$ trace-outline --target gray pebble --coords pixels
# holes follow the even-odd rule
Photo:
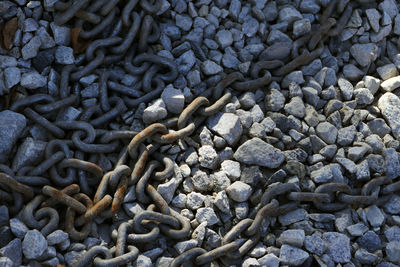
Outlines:
[[[306,261],[309,256],[309,254],[303,250],[286,244],[281,246],[279,258],[282,263],[285,264],[293,266],[297,266],[302,264],[302,263]]]
[[[43,254],[46,250],[48,246],[47,242],[43,235],[38,231],[35,229],[27,232],[22,243],[22,249],[24,254],[27,259],[36,259],[43,255]]]
[[[253,190],[252,190],[251,186],[248,185],[240,181],[237,181],[232,184],[226,189],[226,192],[230,198],[237,202],[242,202],[247,201],[251,194]]]

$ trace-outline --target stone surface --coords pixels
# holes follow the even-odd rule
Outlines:
[[[207,122],[207,126],[210,130],[219,135],[225,139],[229,145],[235,144],[241,136],[243,129],[238,116],[234,114],[230,113],[223,113],[221,112],[209,118]]]
[[[378,47],[373,43],[368,43],[366,44],[355,44],[350,48],[350,52],[360,66],[364,67],[371,63],[371,62],[377,58]]]
[[[400,87],[400,76],[394,76],[396,77],[392,77],[382,82],[381,85],[382,89],[388,92],[391,92],[396,89]]]
[[[10,153],[12,149],[26,125],[26,119],[23,115],[9,110],[4,111],[0,112],[0,163],[5,163],[8,158]]]
[[[395,138],[399,138],[400,136],[400,117],[397,115],[400,114],[400,100],[395,94],[388,92],[379,98],[378,103],[378,108],[380,109],[383,116],[388,123],[391,128],[393,134]]]
[[[327,253],[335,263],[346,263],[350,261],[351,257],[350,243],[350,239],[345,235],[340,233],[332,232],[327,232],[323,233],[323,239],[327,244],[328,250],[327,248]]]
[[[243,143],[236,151],[234,154],[234,158],[238,161],[246,164],[253,165],[257,165],[270,168],[277,168],[282,164],[284,160],[284,156],[282,152],[269,144],[256,137]]]
[[[47,242],[43,235],[38,231],[35,229],[27,232],[22,243],[22,248],[24,255],[27,259],[36,259],[43,255],[46,250],[48,246]]]
[[[251,186],[248,185],[240,181],[237,181],[232,184],[226,189],[226,192],[231,199],[237,202],[242,202],[247,201],[251,194],[253,190],[252,190]]]
[[[279,257],[282,263],[285,264],[292,266],[297,266],[302,264],[309,256],[309,254],[303,250],[289,245],[282,245],[281,250],[280,248],[280,253]]]
[[[33,166],[37,165],[43,156],[46,144],[46,142],[41,141],[33,139],[29,137],[25,139],[25,140],[19,147],[15,156],[12,163],[12,169],[16,171],[20,169],[21,167],[26,166]]]
[[[165,104],[168,111],[173,113],[178,114],[182,112],[184,106],[185,98],[181,90],[177,89],[175,89],[172,85],[168,85],[164,90],[161,96],[162,99]]]
[[[22,74],[21,80],[20,82],[21,86],[22,86],[28,89],[37,89],[37,88],[45,86],[47,81],[46,77],[43,76],[38,73],[33,71],[34,72],[29,72]]]
[[[196,214],[196,220],[201,223],[203,222],[207,222],[207,226],[211,226],[219,222],[219,220],[214,211],[212,208],[198,208]]]

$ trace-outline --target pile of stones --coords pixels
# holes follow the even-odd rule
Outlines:
[[[399,143],[400,133],[400,4],[393,0],[377,1],[356,1],[349,19],[340,35],[325,39],[323,52],[319,57],[281,77],[273,77],[268,85],[246,92],[232,90],[233,98],[220,112],[208,118],[192,135],[172,144],[161,146],[160,151],[174,161],[174,173],[171,179],[157,186],[157,190],[171,207],[190,220],[193,231],[187,239],[172,242],[164,237],[141,248],[139,256],[132,266],[168,266],[176,256],[197,246],[209,250],[220,247],[222,236],[239,222],[254,215],[264,189],[277,182],[294,184],[303,192],[314,192],[319,185],[327,183],[341,183],[360,188],[373,178],[385,176],[395,183],[400,175]],[[157,98],[128,109],[104,128],[108,130],[142,131],[148,125],[180,114],[189,103],[207,89],[214,86],[229,73],[236,71],[249,78],[253,64],[262,61],[289,61],[295,40],[313,31],[326,7],[334,0],[253,0],[249,1],[231,0],[163,0],[159,14],[153,16],[160,29],[157,54],[171,59],[177,64],[178,76],[172,83],[168,83]],[[48,139],[45,129],[19,112],[8,110],[16,91],[24,95],[45,94],[58,97],[60,75],[63,67],[82,60],[81,54],[74,51],[70,25],[58,25],[54,21],[54,6],[58,0],[29,1],[28,0],[0,1],[0,28],[2,32],[0,58],[0,162],[16,172],[25,166],[37,165],[42,160]],[[319,211],[309,203],[300,203],[296,209],[277,217],[267,217],[262,223],[259,242],[241,258],[238,266],[372,266],[388,267],[400,265],[400,196],[395,191],[386,202],[355,206],[350,205],[340,211],[330,212]],[[0,266],[73,266],[93,245],[111,247],[114,241],[111,234],[124,220],[98,220],[87,238],[81,242],[74,242],[61,228],[45,236],[39,230],[26,226],[20,213],[12,214],[0,195],[0,262]],[[57,120],[77,120],[85,109],[100,102],[100,74],[94,72],[78,80],[80,103],[60,111]],[[127,189],[119,216],[128,219],[146,208],[136,201],[134,185]],[[119,62],[106,67],[121,77],[120,84],[132,88],[137,79],[122,68]],[[113,169],[116,155],[100,155],[99,165],[105,172]],[[339,0],[337,5],[344,6],[354,1]],[[15,29],[10,40],[8,31],[13,25]],[[217,259],[212,266],[225,266]]]

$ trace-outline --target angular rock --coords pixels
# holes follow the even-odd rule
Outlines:
[[[36,259],[43,255],[46,250],[48,246],[46,239],[44,237],[38,230],[34,229],[27,232],[22,243],[22,248],[24,255],[27,259]]]
[[[236,160],[246,164],[252,165],[256,165],[271,168],[276,168],[280,166],[283,162],[285,158],[282,152],[271,145],[267,143],[256,137],[250,140],[249,140],[244,143],[238,148],[234,154],[234,157]]]
[[[368,43],[366,44],[355,44],[350,48],[350,52],[360,66],[365,67],[377,58],[378,47],[373,43]]]
[[[305,262],[309,256],[309,254],[303,250],[286,244],[281,247],[279,256],[280,260],[283,264],[286,264],[292,266],[298,266]]]
[[[400,76],[397,76],[390,78],[382,82],[381,85],[382,89],[388,92],[391,92],[396,89],[400,87]]]
[[[226,192],[230,198],[237,202],[242,202],[247,201],[250,196],[252,192],[252,187],[240,181],[237,181],[232,184],[226,189]]]
[[[382,95],[378,101],[378,108],[380,109],[383,116],[389,124],[390,127],[395,138],[398,139],[400,136],[400,117],[397,115],[400,114],[400,99],[394,94],[389,92]]]
[[[221,112],[209,118],[207,122],[207,126],[210,130],[219,135],[225,139],[229,145],[235,144],[241,136],[243,130],[238,116],[234,114],[230,113],[223,113]]]
[[[21,114],[7,110],[0,112],[0,163],[5,163],[13,147],[26,125],[26,118]]]
[[[335,263],[345,263],[350,262],[351,258],[350,239],[345,235],[340,233],[332,232],[327,232],[323,233],[323,240],[327,243],[328,250],[327,248],[327,253]]]

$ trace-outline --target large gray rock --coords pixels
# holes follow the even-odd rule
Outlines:
[[[13,147],[22,132],[26,126],[26,118],[21,114],[6,110],[1,112],[0,113],[0,163],[4,163],[6,162]]]
[[[243,130],[239,117],[237,115],[230,113],[222,113],[220,112],[213,116],[208,119],[207,124],[208,128],[215,133],[219,135],[225,139],[229,145],[231,145],[237,142],[241,135]]]
[[[250,196],[252,192],[252,190],[251,186],[240,181],[236,181],[226,189],[226,192],[230,198],[237,202],[242,202],[247,201]]]
[[[350,48],[350,52],[359,65],[363,67],[367,66],[369,64],[377,58],[378,47],[374,44],[372,43],[369,43],[365,44],[355,44]]]
[[[392,93],[388,92],[379,98],[378,103],[378,108],[380,109],[383,116],[389,124],[390,127],[395,138],[398,139],[400,136],[400,116],[398,116],[400,113],[400,101],[399,97]]]
[[[168,85],[164,90],[162,94],[161,93],[161,97],[164,102],[166,106],[167,110],[173,113],[178,114],[182,112],[184,106],[185,98],[181,90],[177,89],[175,89],[172,85]]]
[[[24,141],[19,147],[17,152],[13,160],[12,167],[13,170],[16,171],[20,169],[20,168],[24,166],[28,166],[37,164],[40,159],[42,158],[46,144],[45,142],[39,140],[35,140],[29,137],[24,140]]]
[[[397,77],[393,77],[386,80],[381,83],[381,86],[385,91],[390,92],[400,87],[400,76],[395,76]]]
[[[351,256],[350,239],[345,235],[340,233],[332,232],[326,232],[323,234],[323,238],[327,245],[328,246],[327,253],[335,263],[346,263],[350,261],[351,260]]]
[[[48,246],[48,244],[45,238],[38,230],[34,229],[27,232],[22,243],[22,249],[24,254],[27,259],[36,259],[43,255],[45,252]]]
[[[240,146],[234,154],[234,157],[236,160],[246,164],[253,165],[257,165],[270,168],[276,168],[280,166],[283,162],[285,158],[283,153],[278,149],[260,139],[256,137],[252,139],[247,141]]]
[[[0,249],[0,254],[1,256],[10,258],[13,262],[15,267],[16,266],[20,266],[22,261],[22,244],[20,239],[16,238],[17,239],[12,240],[8,245]],[[1,267],[1,263],[0,265]]]
[[[289,245],[284,245],[283,244],[280,250],[280,255],[279,257],[282,263],[291,266],[298,266],[302,264],[309,256],[309,254],[303,250]]]

